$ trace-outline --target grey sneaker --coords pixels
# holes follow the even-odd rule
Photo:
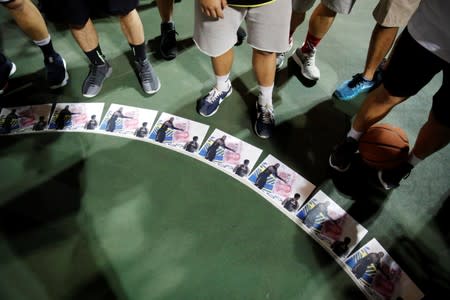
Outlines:
[[[318,67],[316,66],[315,61],[316,49],[314,49],[309,53],[303,53],[299,47],[295,52],[293,56],[293,60],[300,66],[302,75],[306,78],[310,80],[318,80],[320,77],[320,71]]]
[[[83,96],[90,98],[96,96],[100,92],[105,79],[109,77],[112,72],[112,68],[107,61],[103,64],[99,65],[95,65],[91,64],[89,67],[89,73],[86,78],[83,84],[82,88],[82,92]]]
[[[148,94],[153,94],[159,91],[161,84],[159,79],[147,58],[144,61],[140,62],[135,61],[136,69],[138,74],[139,80],[144,91]]]

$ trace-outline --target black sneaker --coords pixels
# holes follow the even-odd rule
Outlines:
[[[237,43],[236,41],[235,46],[240,46],[243,42],[245,39],[247,35],[246,31],[243,29],[245,28],[239,27],[236,34],[237,34]]]
[[[160,90],[161,85],[160,81],[153,68],[147,58],[144,61],[140,62],[135,61],[135,63],[139,79],[139,80],[144,91],[148,94],[153,94]]]
[[[53,56],[51,56],[44,59],[44,63],[46,68],[47,74],[47,79],[50,89],[56,89],[64,86],[67,84],[69,77],[66,67],[66,63],[64,59],[57,53]]]
[[[7,87],[9,78],[15,73],[16,69],[16,67],[14,63],[8,59],[6,59],[5,63],[3,63],[0,67],[0,95],[2,95]]]
[[[406,179],[409,175],[411,171],[413,168],[413,166],[407,162],[403,163],[399,167],[391,169],[381,170],[378,171],[378,178],[382,186],[387,190],[398,187],[402,179]]]
[[[260,105],[257,101],[256,106],[257,114],[256,121],[254,127],[255,133],[260,137],[266,139],[271,137],[275,126],[275,121],[273,107],[270,105]]]
[[[168,22],[164,23],[161,23],[161,33],[160,52],[162,57],[167,60],[171,60],[175,58],[177,54],[176,35],[178,34],[175,29],[175,24],[172,22]]]
[[[352,159],[354,154],[358,151],[358,141],[350,137],[346,137],[341,143],[335,146],[329,157],[329,165],[334,169],[340,172],[344,172],[348,170],[351,164]]]
[[[90,98],[95,96],[99,93],[106,78],[110,76],[112,72],[112,68],[106,60],[105,63],[100,65],[96,65],[92,64],[89,67],[89,72],[82,86],[82,92],[83,96]]]

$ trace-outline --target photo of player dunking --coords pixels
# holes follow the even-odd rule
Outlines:
[[[205,157],[208,160],[212,162],[215,158],[217,153],[218,148],[221,147],[230,151],[235,152],[235,150],[229,147],[225,144],[226,136],[226,135],[221,136],[223,137],[216,139],[208,148]]]
[[[55,126],[55,129],[62,130],[71,119],[73,114],[74,115],[78,114],[80,113],[71,112],[69,109],[69,105],[66,105],[65,108],[60,111],[59,112],[54,122]]]
[[[286,180],[278,175],[277,171],[280,166],[279,162],[269,166],[262,171],[258,176],[254,184],[260,189],[264,188],[268,178],[272,176],[284,182],[285,183],[287,183]]]
[[[162,143],[163,143],[166,137],[166,133],[168,129],[183,131],[183,129],[181,128],[176,127],[173,123],[174,121],[174,117],[171,117],[171,118],[162,123],[156,134],[155,141]]]
[[[123,107],[120,107],[119,109],[112,114],[110,118],[107,122],[106,127],[106,131],[109,132],[114,132],[114,131],[116,127],[116,121],[120,118],[125,119],[133,119],[133,117],[127,116],[123,114]]]

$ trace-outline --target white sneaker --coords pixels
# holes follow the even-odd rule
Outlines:
[[[310,53],[303,53],[299,47],[295,52],[293,56],[293,60],[300,66],[302,75],[306,78],[312,80],[318,80],[320,77],[320,71],[315,64],[315,57],[316,51],[315,47]]]
[[[286,58],[291,50],[293,46],[293,40],[291,37],[288,50],[285,52],[277,53],[276,60],[276,70],[279,71],[283,66],[286,61]]]

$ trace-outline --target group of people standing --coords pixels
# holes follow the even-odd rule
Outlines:
[[[395,106],[418,92],[441,70],[444,74],[441,89],[433,96],[433,105],[429,118],[422,128],[407,162],[395,170],[380,170],[379,180],[386,189],[395,188],[417,163],[447,145],[450,141],[449,90],[450,34],[449,29],[450,3],[444,0],[379,0],[373,12],[376,23],[371,36],[364,70],[338,86],[334,94],[339,100],[348,101],[362,93],[370,91],[353,121],[352,128],[345,140],[334,148],[329,158],[330,166],[339,171],[347,171],[357,147],[359,137],[373,124],[381,120]],[[195,0],[193,39],[199,50],[210,57],[216,82],[209,93],[197,102],[197,112],[206,117],[214,115],[223,101],[233,93],[230,75],[234,58],[233,47],[239,42],[237,33],[244,20],[247,28],[247,41],[252,49],[252,66],[259,89],[254,130],[260,138],[270,138],[276,125],[272,99],[276,70],[282,67],[294,43],[294,33],[316,1],[312,0]],[[111,75],[112,68],[102,51],[92,17],[97,10],[118,17],[122,31],[133,52],[135,69],[143,90],[150,95],[159,91],[161,83],[146,54],[144,27],[136,9],[140,0],[104,0],[100,1],[78,0],[41,0],[40,5],[46,17],[50,20],[67,24],[77,43],[89,60],[89,72],[82,86],[82,94],[86,97],[94,97],[99,93],[106,78]],[[54,50],[44,19],[34,4],[29,0],[0,0],[9,11],[19,26],[42,50],[50,88],[58,88],[67,84],[68,76],[65,60]],[[316,63],[317,50],[320,42],[329,31],[337,14],[349,14],[357,0],[321,0],[310,16],[307,34],[302,44],[293,52],[293,61],[300,67],[302,75],[308,80],[320,80],[320,71]],[[161,18],[161,56],[168,60],[173,59],[177,56],[175,23],[172,19],[175,0],[156,0]],[[4,92],[8,79],[17,68],[13,63],[1,53],[0,58],[0,93]],[[391,55],[387,57],[401,27],[405,27]]]

